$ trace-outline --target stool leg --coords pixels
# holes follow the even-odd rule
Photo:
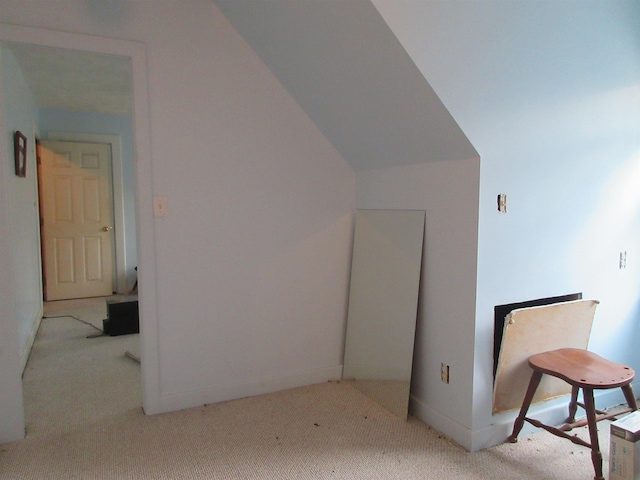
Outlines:
[[[628,405],[629,407],[630,408],[634,410],[638,410],[638,408],[635,396],[632,389],[631,384],[628,384],[628,385],[621,387]]]
[[[575,384],[572,388],[571,399],[569,405],[569,416],[565,422],[570,424],[575,422],[575,417],[577,410],[577,400],[579,388]]]
[[[524,397],[520,412],[514,423],[512,434],[508,437],[508,441],[512,443],[516,443],[518,434],[519,434],[524,424],[526,414],[542,377],[542,372],[536,371],[534,370],[531,376],[528,388]]]
[[[596,423],[596,415],[594,398],[593,393],[593,389],[587,388],[583,388],[583,393],[584,401],[587,417],[591,448],[591,455],[595,473],[594,480],[604,480],[602,469],[602,455],[600,451],[599,444],[598,433]]]

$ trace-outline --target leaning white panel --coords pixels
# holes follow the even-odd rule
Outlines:
[[[422,257],[425,215],[425,211],[403,210],[358,210],[356,218],[343,374],[343,379],[351,381],[354,386],[397,415],[407,418]]]
[[[505,319],[504,331],[494,386],[493,413],[520,408],[531,376],[531,370],[527,362],[529,356],[535,354],[560,348],[587,348],[596,308],[599,302],[587,299],[513,310]],[[544,376],[534,398],[533,403],[570,393],[570,387],[566,382],[550,376]]]

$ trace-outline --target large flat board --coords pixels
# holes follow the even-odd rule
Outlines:
[[[425,212],[410,210],[358,210],[356,217],[343,373],[343,378],[393,412],[402,417],[407,418],[422,258]]]
[[[598,301],[586,299],[514,310],[506,317],[494,387],[493,406],[493,413],[520,408],[527,388],[532,371],[527,362],[528,357],[535,354],[560,348],[587,348],[594,316]],[[570,393],[571,387],[564,381],[544,375],[533,401],[534,403]]]

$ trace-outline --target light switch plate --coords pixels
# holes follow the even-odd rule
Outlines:
[[[154,217],[163,217],[167,216],[167,197],[161,196],[153,196],[153,205]]]

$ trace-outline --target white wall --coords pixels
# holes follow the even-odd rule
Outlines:
[[[425,283],[417,355],[426,362],[416,366],[413,400],[419,414],[471,450],[498,442],[513,418],[491,416],[493,305],[577,291],[601,300],[593,338],[593,350],[640,368],[640,353],[631,343],[638,332],[638,191],[624,183],[636,178],[638,161],[638,14],[633,2],[530,2],[438,2],[374,0],[376,6],[480,155],[480,165],[472,159],[358,173],[356,206],[372,208],[418,208],[427,210],[427,241],[438,248],[424,257],[432,284]],[[169,197],[169,217],[153,221],[153,261],[156,317],[144,319],[152,328],[142,355],[158,352],[157,360],[148,356],[147,369],[158,375],[146,390],[149,411],[163,411],[329,378],[339,370],[343,340],[352,210],[355,206],[354,174],[208,0],[99,2],[15,0],[0,2],[0,17],[5,22],[144,42],[147,54],[152,161],[151,194]],[[494,199],[500,191],[509,194],[508,214],[497,215]],[[436,366],[450,358],[451,384],[440,383]],[[618,252],[628,251],[628,269],[617,270]],[[9,213],[1,204],[0,225]],[[2,365],[1,378],[12,374]],[[142,198],[147,215],[149,198]]]
[[[25,195],[20,190],[21,185],[29,192],[28,180],[15,178],[12,158],[13,140],[12,135],[16,127],[25,128],[24,119],[18,118],[26,112],[21,109],[9,108],[6,101],[0,101],[0,155],[3,159],[0,170],[0,273],[0,350],[0,383],[3,387],[0,391],[0,403],[2,407],[2,417],[0,423],[0,444],[23,437],[25,429],[21,376],[23,370],[21,358],[25,348],[25,320],[29,312],[20,301],[14,280],[22,283],[21,273],[15,271],[16,261],[14,254],[18,248],[16,244],[20,227],[12,224],[14,206],[20,205]],[[4,99],[7,91],[12,91],[16,86],[15,78],[20,73],[15,68],[15,58],[4,48],[0,48],[0,98]],[[27,113],[32,106],[27,89],[21,88],[16,93],[16,98],[25,100]],[[15,185],[15,180],[22,180],[22,184]],[[28,209],[25,217],[29,217]]]
[[[435,382],[429,405],[435,411],[456,415],[446,431],[472,450],[504,441],[515,414],[491,416],[493,309],[495,305],[575,292],[600,300],[591,341],[592,350],[640,369],[640,353],[635,343],[639,328],[640,188],[640,130],[638,122],[640,105],[639,11],[637,2],[587,2],[474,1],[438,2],[372,0],[481,156],[477,301],[475,314],[465,319],[468,329],[475,328],[474,344],[452,342],[446,345],[452,355],[467,358],[473,348],[473,377],[452,378],[453,387]],[[471,423],[466,410],[449,411],[458,398],[444,393],[449,390],[461,391],[465,398],[460,407],[472,405]],[[508,214],[500,215],[495,208],[497,193],[508,195]],[[618,252],[628,251],[627,269],[618,269]],[[602,406],[620,399],[602,397]],[[464,380],[464,387],[454,385]]]
[[[152,179],[137,178],[151,184],[151,194],[168,197],[168,217],[152,220],[148,218],[150,197],[140,198],[142,233],[153,231],[152,246],[142,244],[137,252],[152,270],[141,272],[141,294],[145,407],[149,414],[337,378],[340,374],[345,324],[352,216],[355,205],[354,173],[208,0],[96,2],[32,0],[0,3],[0,18],[8,23],[144,42],[147,62]],[[153,292],[152,317],[145,316],[144,281]],[[134,62],[134,77],[140,64]]]
[[[13,263],[12,270],[12,284],[13,298],[15,302],[21,365],[24,369],[42,314],[42,297],[39,252],[40,245],[39,234],[38,198],[36,168],[35,139],[37,124],[37,106],[11,51],[1,46],[2,50],[2,85],[4,96],[4,115],[5,127],[2,132],[4,139],[4,154],[8,160],[4,165],[7,176],[7,188],[9,199],[9,216],[10,236],[2,238],[2,248],[10,248]],[[26,178],[15,177],[13,157],[13,134],[16,130],[21,131],[27,138],[27,155]]]

